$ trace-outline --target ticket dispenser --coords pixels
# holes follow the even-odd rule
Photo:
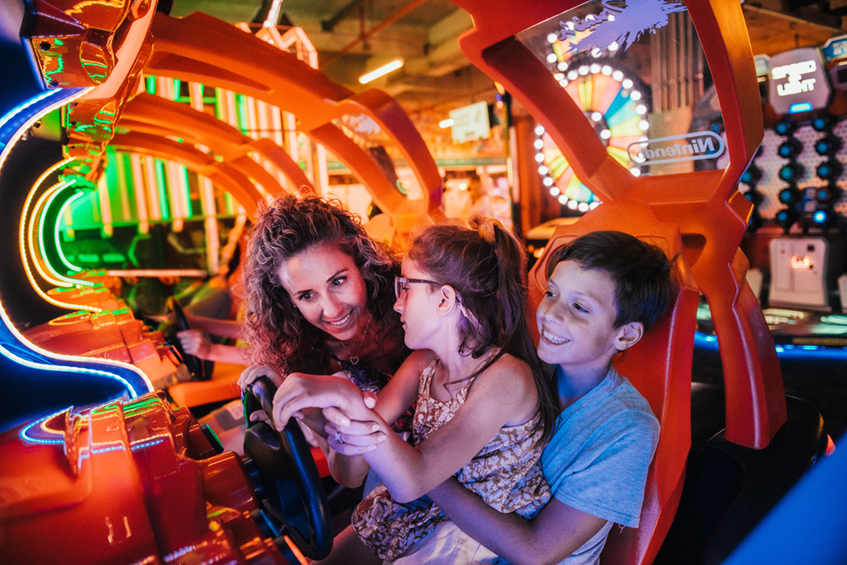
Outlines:
[[[769,300],[771,306],[803,307],[810,309],[827,311],[831,310],[829,298],[828,272],[829,266],[829,243],[822,238],[776,238],[770,242],[771,282]]]

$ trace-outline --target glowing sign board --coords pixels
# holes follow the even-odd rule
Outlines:
[[[801,48],[776,55],[771,58],[769,73],[769,102],[777,113],[784,114],[796,112],[798,107],[805,111],[826,108],[830,99],[831,89],[820,50],[816,48]]]
[[[822,48],[823,53],[827,61],[831,61],[847,57],[847,36],[840,36],[828,39]]]
[[[490,135],[490,126],[488,116],[488,106],[486,102],[479,102],[449,112],[449,116],[453,121],[451,132],[454,143],[462,143],[473,140],[482,139],[487,139]]]

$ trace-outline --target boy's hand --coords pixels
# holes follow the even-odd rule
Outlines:
[[[177,336],[180,341],[183,350],[186,354],[195,356],[202,359],[207,359],[210,353],[212,344],[208,339],[204,337],[202,333],[196,330],[185,330],[177,333]]]
[[[268,377],[277,387],[281,386],[283,381],[282,377],[273,369],[270,366],[262,364],[255,364],[244,370],[239,378],[238,383],[239,387],[243,390],[246,390],[249,385],[258,378],[262,376]]]

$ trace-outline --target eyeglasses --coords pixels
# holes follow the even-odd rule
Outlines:
[[[406,294],[404,293],[408,290],[404,285],[416,283],[421,283],[437,285],[441,285],[443,284],[435,281],[420,279],[410,279],[408,278],[395,276],[394,285],[395,295],[397,299],[399,299]]]

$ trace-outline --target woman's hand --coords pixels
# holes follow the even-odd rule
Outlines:
[[[189,329],[177,333],[177,336],[180,341],[183,350],[186,354],[195,356],[201,359],[208,359],[211,351],[211,342],[198,330]]]
[[[254,364],[243,371],[238,381],[238,385],[242,390],[246,390],[249,385],[258,378],[263,376],[268,378],[279,388],[283,382],[283,378],[273,369],[270,366],[262,364]]]
[[[386,440],[386,434],[382,432],[375,415],[373,420],[352,420],[338,407],[323,408],[323,414],[327,422],[325,429],[330,447],[334,450],[344,455],[359,455],[375,449],[377,445]],[[363,400],[366,407],[370,409],[376,405],[376,395],[372,393],[363,393]]]

